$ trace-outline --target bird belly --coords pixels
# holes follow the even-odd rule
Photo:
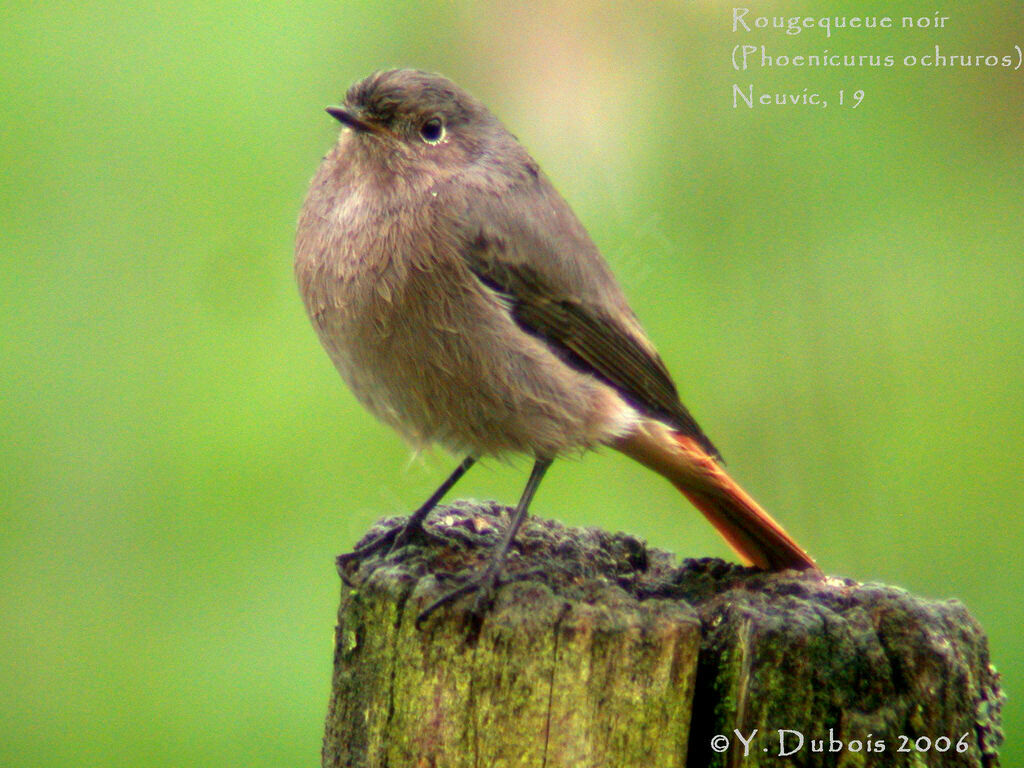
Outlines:
[[[498,298],[483,286],[460,261],[434,257],[424,262],[377,259],[378,269],[363,268],[342,279],[323,271],[319,279],[334,282],[307,293],[334,297],[311,314],[321,340],[339,371],[364,406],[418,447],[438,443],[455,452],[489,455],[516,452],[550,456],[608,441],[625,432],[636,416],[611,387],[563,362],[544,341],[522,331]]]

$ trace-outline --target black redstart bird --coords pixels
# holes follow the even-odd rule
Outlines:
[[[813,559],[722,469],[718,452],[680,401],[673,380],[583,226],[528,153],[483,104],[442,76],[406,69],[377,72],[349,88],[343,105],[326,110],[344,126],[337,143],[323,160],[313,180],[298,223],[294,269],[303,300],[321,342],[360,403],[416,446],[439,444],[467,458],[410,520],[401,538],[419,529],[427,513],[480,456],[510,453],[530,454],[536,462],[513,519],[488,567],[457,593],[491,588],[543,474],[558,455],[602,445],[611,446],[667,478],[708,518],[744,561],[766,569],[816,569]]]

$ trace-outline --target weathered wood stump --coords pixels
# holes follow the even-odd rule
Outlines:
[[[323,750],[323,766],[488,766],[602,767],[739,766],[998,766],[1001,694],[982,630],[958,601],[923,601],[896,588],[791,572],[769,574],[709,559],[673,564],[671,554],[651,549],[635,538],[533,518],[524,525],[506,570],[512,580],[497,590],[493,608],[481,618],[471,614],[472,596],[440,610],[416,628],[419,611],[460,582],[447,576],[482,567],[510,511],[494,504],[461,502],[435,510],[427,524],[436,541],[414,543],[389,556],[344,561],[332,689]],[[396,517],[377,524],[363,543],[405,522]]]

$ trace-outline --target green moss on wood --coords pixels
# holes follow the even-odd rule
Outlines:
[[[435,511],[430,528],[439,540],[410,546],[390,556],[346,563],[323,757],[324,766],[546,766],[745,766],[996,766],[1002,698],[982,631],[958,602],[926,602],[893,588],[797,573],[765,574],[709,559],[675,567],[670,556],[629,537],[531,519],[521,532],[507,570],[514,580],[498,589],[493,608],[480,620],[468,611],[472,597],[436,612],[420,630],[414,624],[419,611],[455,584],[444,575],[480,568],[504,523],[508,510],[488,504],[459,503]],[[901,735],[957,738],[969,733],[966,752],[896,753]],[[813,752],[811,738],[883,742],[886,751]],[[777,729],[800,732],[807,743],[798,755],[779,759]],[[732,730],[758,732],[749,755],[743,757]],[[732,749],[717,753],[711,746],[713,736],[732,736]],[[383,521],[370,537],[402,521]]]

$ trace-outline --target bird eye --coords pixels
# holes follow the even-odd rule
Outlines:
[[[441,119],[437,117],[433,117],[424,122],[418,130],[423,141],[429,144],[437,144],[444,138],[445,130],[444,125]]]

